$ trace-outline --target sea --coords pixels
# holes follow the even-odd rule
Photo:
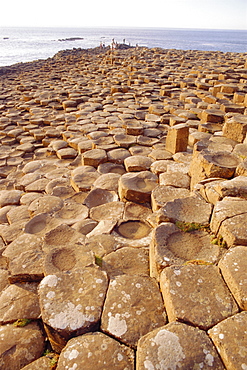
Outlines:
[[[55,55],[58,51],[63,50],[77,48],[92,48],[100,46],[101,43],[106,46],[110,45],[113,39],[118,43],[125,43],[132,46],[157,47],[165,49],[196,50],[247,53],[247,30],[217,30],[195,29],[142,28],[57,28],[30,28],[0,27],[0,66],[9,66],[17,63],[26,62],[42,59],[46,59]]]

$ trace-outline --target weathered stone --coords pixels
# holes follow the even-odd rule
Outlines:
[[[38,319],[40,315],[40,310],[38,297],[37,292],[37,283],[25,283],[23,284],[12,284],[4,289],[1,293],[0,298],[0,321],[1,325],[25,318],[26,319]]]
[[[76,268],[81,268],[89,266],[94,264],[95,260],[93,253],[89,250],[83,245],[79,243],[69,244],[63,245],[54,248],[50,247],[49,251],[46,254],[44,262],[44,273],[46,276],[56,274],[62,272],[68,272],[78,269]]]
[[[97,169],[97,171],[101,174],[105,174],[114,173],[122,175],[123,174],[126,172],[123,165],[119,164],[117,164],[113,163],[108,162],[101,164],[100,164]],[[110,160],[109,157],[109,151],[108,154],[108,160]]]
[[[241,176],[247,176],[247,159],[244,160],[244,161],[239,164],[236,170],[236,175]]]
[[[25,191],[28,192],[44,192],[46,187],[49,182],[49,180],[45,178],[41,178],[25,186]]]
[[[80,244],[84,244],[85,238],[84,236],[69,226],[64,224],[60,224],[47,232],[44,236],[44,240],[43,249],[46,252],[50,250],[52,248],[62,246]]]
[[[121,246],[118,244],[113,236],[109,234],[99,234],[101,235],[92,236],[86,239],[86,247],[94,253],[96,257],[101,257],[114,251]]]
[[[160,185],[170,186],[180,188],[190,189],[190,177],[187,175],[179,172],[175,172],[173,173],[161,173],[159,177],[159,181]]]
[[[48,367],[51,367],[54,361],[53,358],[54,354],[47,355],[41,357],[22,368],[24,370],[46,370],[50,368]]]
[[[116,202],[111,202],[104,204],[91,208],[90,213],[90,218],[91,218],[96,221],[100,222],[102,220],[114,220],[116,221],[123,218],[124,207],[124,203],[122,202],[118,202],[114,201]]]
[[[84,205],[78,203],[72,200],[67,199],[69,200],[64,200],[63,207],[55,213],[55,218],[56,218],[64,224],[71,225],[82,220],[83,220],[88,217],[88,208]]]
[[[153,161],[152,159],[144,156],[138,155],[136,156],[131,156],[127,158],[124,160],[124,164],[126,169],[126,171],[131,172],[144,171],[149,170],[151,165]]]
[[[242,312],[235,315],[224,320],[218,324],[208,331],[209,335],[217,349],[223,361],[226,368],[235,370],[240,369],[245,369],[247,365],[246,356],[247,341],[246,332],[247,316],[247,312]]]
[[[152,369],[158,368],[163,369],[197,369],[214,369],[223,370],[224,367],[218,354],[205,332],[197,328],[194,328],[185,324],[175,322],[177,323],[170,323],[147,334],[139,340],[137,350],[137,358],[136,362],[137,370]]]
[[[175,225],[168,222],[164,222],[154,229],[149,251],[150,269],[150,276],[155,277],[158,281],[159,279],[161,271],[166,267],[176,264],[183,264],[189,262],[211,264],[216,262],[220,255],[220,250],[219,246],[212,244],[211,241],[212,237],[206,232],[202,230],[196,230],[196,226],[191,226],[192,230],[186,232],[181,230]],[[183,224],[182,227],[186,227]]]
[[[23,194],[23,192],[19,190],[1,190],[0,193],[0,207],[3,207],[9,205],[18,205],[20,201],[20,199]]]
[[[242,310],[247,310],[247,277],[245,264],[247,253],[247,248],[243,246],[237,246],[237,247],[230,249],[219,262],[219,267],[224,279],[228,286],[235,299]]]
[[[189,190],[175,187],[171,186],[159,185],[152,191],[151,196],[152,211],[156,211],[165,205],[166,203],[175,199],[181,198],[185,198],[191,195]]]
[[[116,276],[114,280],[111,280],[107,294],[101,321],[101,328],[104,332],[108,333],[127,345],[135,348],[140,337],[155,328],[164,325],[166,322],[166,318],[160,293],[157,283],[154,280],[147,276],[131,275]]]
[[[84,235],[86,235],[92,231],[98,224],[98,222],[93,220],[89,218],[87,218],[85,219],[77,222],[72,225],[72,228]]]
[[[107,161],[107,155],[105,150],[99,149],[94,149],[87,151],[82,154],[82,165],[86,165],[91,166],[96,168],[100,165],[99,164],[103,163]]]
[[[21,220],[9,225],[3,224],[5,225],[0,225],[0,235],[3,240],[6,244],[8,244],[15,240],[17,237],[23,233],[25,225],[26,225],[26,220]]]
[[[178,124],[174,126],[170,128],[169,128],[166,140],[166,150],[174,154],[178,152],[182,152],[187,150],[188,140],[189,131],[189,127],[187,125],[183,124]]]
[[[127,148],[134,144],[136,144],[136,136],[131,135],[119,134],[118,135],[114,135],[114,140],[117,145],[124,148]]]
[[[143,203],[150,202],[151,198],[151,193],[157,184],[158,179],[157,176],[148,171],[142,171],[138,173],[129,173],[122,175],[119,181],[119,195],[121,200],[126,200],[133,201],[139,203]]]
[[[247,216],[246,208],[247,202],[245,199],[232,197],[226,197],[221,201],[217,202],[214,208],[212,215],[210,226],[211,230],[217,235],[221,235],[225,240],[229,246],[236,245],[247,245],[247,240],[246,229],[245,225]]]
[[[152,213],[151,209],[142,205],[131,202],[127,202],[125,205],[124,214],[123,218],[126,219],[131,219],[138,220],[138,219],[142,220],[146,220],[148,216],[150,216]]]
[[[244,176],[239,176],[230,180],[219,182],[215,187],[215,189],[219,194],[221,198],[226,197],[232,197],[247,198],[247,178]]]
[[[100,188],[95,188],[89,192],[84,201],[85,205],[90,209],[104,204],[112,202],[116,202],[118,200],[118,196],[115,192]]]
[[[49,195],[44,196],[34,200],[29,206],[28,209],[31,215],[33,216],[37,215],[41,213],[49,213],[51,214],[58,211],[63,207],[64,203],[59,197],[57,197]]]
[[[110,278],[112,278],[115,276],[126,274],[129,275],[149,275],[149,265],[148,250],[143,248],[139,248],[123,247],[118,250],[111,253],[104,257],[102,261],[102,267],[107,273]]]
[[[65,368],[75,369],[77,367],[85,370],[98,369],[96,370],[113,369],[120,370],[124,369],[129,370],[134,370],[134,351],[128,347],[119,343],[119,342],[100,332],[96,332],[94,333],[90,333],[70,339],[60,355],[57,367],[57,370],[61,370]]]
[[[222,130],[225,137],[229,138],[241,143],[243,142],[246,136],[247,128],[247,117],[243,115],[239,114],[240,115],[235,115],[230,118],[226,120]]]
[[[76,157],[78,154],[76,150],[72,148],[61,148],[63,149],[59,149],[56,153],[58,158],[61,159],[71,159],[76,158]]]
[[[95,236],[98,236],[104,234],[110,234],[114,228],[117,222],[118,221],[114,219],[112,220],[101,220],[95,228],[89,233],[87,235],[88,238]]]
[[[35,234],[40,237],[44,236],[45,234],[46,233],[61,224],[61,222],[57,219],[47,213],[40,213],[32,218],[32,219],[23,225],[22,226],[22,230],[24,233],[31,234]]]
[[[194,195],[189,197],[179,198],[172,201],[167,201],[165,205],[158,211],[157,216],[157,223],[164,222],[176,222],[176,221],[188,223],[195,223],[205,225],[209,223],[212,210],[212,205],[208,203],[204,200]],[[175,190],[180,190],[179,188]]]
[[[105,273],[94,267],[89,267],[66,273],[60,273],[53,275],[47,275],[41,282],[39,288],[39,297],[42,316],[48,336],[54,350],[60,352],[67,340],[74,335],[80,335],[98,328],[101,313],[108,283],[107,278]],[[67,286],[73,286],[73,290],[68,290]]]
[[[167,165],[174,162],[170,160],[159,160],[154,162],[153,162],[150,167],[151,172],[157,175],[158,175],[167,171]]]
[[[44,348],[44,339],[43,333],[39,326],[36,322],[32,322],[24,327],[16,327],[10,324],[5,325],[0,327],[0,335],[2,339],[1,347],[0,352],[0,365],[1,369],[6,370],[18,370],[22,368],[26,365],[30,363],[41,356],[43,352]],[[27,348],[27,344],[31,343],[33,344]]]
[[[6,248],[2,255],[8,259],[8,267],[11,275],[10,280],[11,282],[34,281],[38,281],[42,279],[44,275],[44,254],[42,250],[42,239],[34,235],[24,233],[17,238],[10,244]]]
[[[203,150],[200,152],[196,152],[193,157],[190,167],[190,171],[189,173],[191,177],[191,189],[194,189],[194,187],[197,183],[206,178],[219,177],[226,179],[233,177],[236,169],[240,162],[239,158],[233,154],[228,152],[210,152],[207,150]]]
[[[178,321],[187,322],[202,329],[206,330],[215,325],[224,319],[238,312],[238,307],[235,302],[223,280],[216,266],[198,266],[194,265],[182,266],[178,266],[174,265],[163,270],[160,277],[160,285],[169,321]]]
[[[28,210],[28,206],[24,205],[20,205],[16,207],[12,207],[12,209],[10,209],[6,216],[9,224],[12,224],[19,221],[28,221],[30,217],[30,214]]]
[[[131,156],[130,152],[126,149],[122,148],[118,148],[116,149],[111,150],[107,153],[108,159],[108,161],[112,163],[119,164],[123,164],[125,159]]]
[[[69,178],[62,177],[58,177],[58,178],[53,179],[49,181],[45,189],[45,192],[50,195],[53,193],[54,189],[55,188],[59,186],[68,186],[70,183]]]
[[[71,176],[71,185],[74,189],[74,190],[78,192],[81,191],[89,191],[96,180],[100,175],[92,166],[88,166],[84,167],[85,166],[81,166],[72,171]]]
[[[96,188],[106,189],[105,190],[117,192],[118,190],[118,182],[121,175],[122,174],[116,173],[105,173],[107,174],[103,174],[97,179],[96,180],[93,185]]]

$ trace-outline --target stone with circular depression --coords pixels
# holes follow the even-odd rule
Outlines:
[[[120,224],[117,229],[118,234],[123,237],[129,239],[140,239],[147,236],[150,232],[151,230],[149,226],[143,222],[138,220],[130,220],[132,221],[127,221]]]

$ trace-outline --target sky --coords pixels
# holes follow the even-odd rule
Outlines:
[[[0,23],[0,27],[35,27],[137,27],[185,28],[214,29],[238,29],[247,30],[247,0],[133,0],[57,0],[44,0],[40,1],[30,0],[4,0],[1,4]]]

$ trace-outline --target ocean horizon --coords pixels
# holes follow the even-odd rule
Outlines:
[[[86,27],[82,28],[60,27],[0,27],[0,66],[9,66],[17,63],[34,61],[40,59],[46,59],[55,55],[58,51],[63,50],[77,48],[81,48],[85,49],[97,47],[102,43],[106,46],[110,45],[113,39],[118,43],[125,43],[132,46],[157,47],[165,49],[193,50],[247,53],[247,30],[222,30],[200,29],[156,28],[137,28],[110,27],[92,28]]]

